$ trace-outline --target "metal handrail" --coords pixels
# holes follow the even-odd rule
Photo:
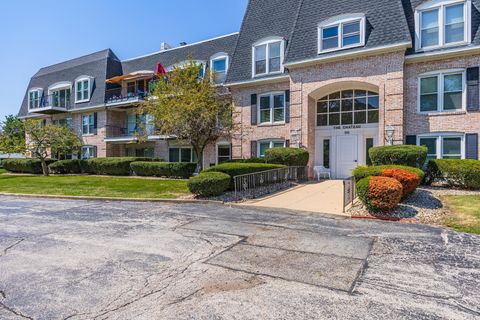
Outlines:
[[[308,180],[308,167],[302,166],[292,166],[290,167],[269,170],[248,174],[240,175],[233,177],[234,183],[234,191],[236,199],[241,193],[255,197],[255,192],[261,189],[284,184],[294,181],[300,182]]]
[[[352,176],[343,180],[344,193],[343,196],[343,212],[345,213],[349,205],[353,204],[357,196],[356,193],[355,180],[356,179]]]
[[[125,102],[131,100],[144,99],[148,94],[149,93],[145,90],[136,90],[133,92],[128,92],[124,95],[124,89],[122,88],[116,88],[112,89],[109,89],[105,91],[105,102],[108,103],[112,103]]]

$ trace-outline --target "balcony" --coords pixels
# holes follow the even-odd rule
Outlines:
[[[48,95],[43,96],[41,99],[32,102],[29,106],[29,112],[33,113],[46,114],[53,114],[67,112],[70,110],[71,104],[70,97],[69,93],[65,94],[61,91],[60,93],[55,93]]]
[[[106,136],[104,140],[105,142],[118,143],[122,143],[133,142],[145,139],[148,141],[161,140],[171,138],[165,136],[155,135],[155,129],[153,125],[147,125],[143,126],[141,125],[135,128],[131,128],[115,126],[106,125]]]
[[[148,94],[147,90],[137,89],[130,89],[126,90],[121,88],[112,89],[106,90],[105,102],[108,106],[112,106],[126,104],[130,104],[135,103],[142,102]]]

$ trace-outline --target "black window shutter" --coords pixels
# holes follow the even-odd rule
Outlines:
[[[470,134],[466,134],[466,158],[469,159],[478,160],[478,148],[479,144],[478,137],[478,133],[472,133]]]
[[[257,94],[252,94],[251,97],[251,123],[252,125],[256,125],[257,123]]]
[[[98,123],[98,119],[97,112],[94,112],[94,134],[97,134]]]
[[[286,101],[285,110],[285,122],[288,123],[290,122],[290,90],[286,90],[285,93],[285,103]]]
[[[290,140],[287,139],[285,142],[285,147],[288,147],[286,148],[290,147]]]
[[[407,135],[406,138],[406,145],[416,145],[416,135]]]
[[[480,110],[480,103],[479,72],[479,67],[472,67],[467,69],[467,111],[476,111]]]
[[[257,157],[257,141],[251,141],[251,157]]]

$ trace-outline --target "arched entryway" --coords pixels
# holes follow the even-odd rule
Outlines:
[[[329,169],[333,178],[346,178],[351,176],[351,172],[356,166],[369,164],[368,149],[373,146],[378,145],[380,108],[380,97],[378,87],[363,83],[336,83],[315,91],[311,96],[315,102],[315,166],[323,166]]]

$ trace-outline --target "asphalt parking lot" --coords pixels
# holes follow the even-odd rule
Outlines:
[[[127,202],[110,202],[29,198],[0,197],[0,319],[479,319],[480,312],[480,237],[422,225],[331,218],[327,216],[276,210],[264,210],[208,204],[174,204]]]

